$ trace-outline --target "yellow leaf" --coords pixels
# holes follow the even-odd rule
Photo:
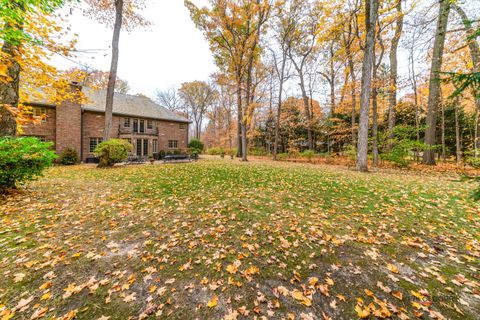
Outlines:
[[[401,292],[399,291],[395,291],[391,293],[393,294],[392,295],[398,299],[401,300],[403,299],[403,296]]]
[[[356,311],[358,316],[361,318],[366,318],[370,316],[370,310],[368,309],[363,309],[358,305],[355,306],[355,311]]]
[[[212,308],[216,306],[217,306],[218,302],[218,296],[214,295],[211,300],[207,303],[207,307]]]
[[[391,264],[387,264],[387,266],[388,270],[389,270],[394,273],[398,274],[399,272],[398,268],[395,265]]]

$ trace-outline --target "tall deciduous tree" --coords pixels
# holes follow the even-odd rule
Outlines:
[[[306,0],[293,0],[290,9],[293,20],[293,32],[288,49],[288,55],[297,73],[299,80],[299,86],[301,91],[304,107],[305,114],[307,119],[307,130],[308,148],[313,150],[314,146],[313,129],[313,112],[310,103],[309,95],[307,93],[306,76],[308,64],[313,60],[313,55],[315,52],[317,41],[317,37],[320,27],[321,11],[317,3],[312,3]]]
[[[119,43],[121,30],[123,25],[128,28],[132,28],[136,26],[145,26],[150,23],[144,19],[138,14],[138,10],[143,7],[143,0],[85,0],[91,6],[88,14],[96,18],[102,22],[109,24],[113,23],[112,50],[111,62],[107,87],[105,111],[105,118],[104,141],[108,140],[112,134],[113,103],[117,76],[119,53]]]
[[[378,13],[378,0],[365,0],[365,23],[366,35],[362,71],[360,105],[360,112],[358,136],[357,151],[357,169],[360,171],[368,171],[368,132],[370,101],[372,77],[372,71],[374,59],[374,53],[376,28],[376,24]]]
[[[391,41],[390,51],[389,55],[390,63],[389,95],[388,118],[388,129],[390,138],[394,137],[393,136],[393,131],[395,124],[395,110],[397,102],[397,88],[398,68],[397,55],[398,47],[403,28],[403,19],[402,4],[402,0],[397,0],[396,7],[395,30],[394,35]]]
[[[20,76],[21,68],[20,64],[22,47],[25,44],[37,45],[43,41],[38,35],[31,32],[28,28],[24,28],[25,22],[28,21],[30,13],[41,13],[48,14],[65,4],[63,0],[0,0],[0,39],[3,43],[0,54],[0,136],[15,136],[17,129],[16,113],[18,108],[19,100]]]
[[[435,165],[435,154],[434,147],[436,143],[436,131],[438,108],[441,102],[440,83],[440,75],[442,64],[444,47],[446,35],[449,14],[451,5],[450,4],[450,0],[439,0],[439,11],[433,49],[431,67],[430,72],[429,89],[426,124],[427,126],[425,134],[425,144],[427,145],[428,149],[424,151],[423,160],[424,164]]]
[[[179,91],[179,95],[183,102],[184,107],[194,120],[195,128],[194,135],[196,139],[200,139],[201,132],[203,119],[207,111],[211,106],[216,98],[216,94],[214,90],[208,83],[201,81],[195,81],[193,82],[183,83]]]
[[[185,4],[190,11],[191,16],[197,27],[201,29],[209,42],[217,65],[235,81],[237,93],[238,141],[237,156],[241,156],[243,161],[247,161],[247,113],[253,102],[253,71],[260,59],[260,38],[262,27],[267,20],[270,10],[270,3],[266,0],[210,0],[210,7],[197,8],[191,1],[186,0]]]

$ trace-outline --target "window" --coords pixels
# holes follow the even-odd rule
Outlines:
[[[139,131],[140,133],[144,133],[145,131],[145,121],[143,120],[139,120]]]
[[[94,152],[98,144],[102,142],[103,139],[101,138],[90,138],[89,149],[89,150],[91,153]]]
[[[153,129],[153,121],[151,120],[147,120],[147,129]]]
[[[152,151],[153,153],[157,153],[158,151],[158,141],[157,139],[153,139],[152,142]]]
[[[138,132],[138,119],[133,119],[133,132],[136,133]]]
[[[136,139],[136,155],[139,156],[147,156],[148,154],[148,139]]]
[[[181,130],[185,130],[187,128],[187,124],[183,123],[179,124],[180,131]]]
[[[42,118],[41,121],[41,123],[46,123],[46,108],[44,107],[33,107],[33,111],[32,109],[33,115],[35,117]]]
[[[129,128],[130,126],[130,118],[124,118],[124,127]]]
[[[178,141],[176,140],[169,140],[168,143],[168,148],[171,149],[177,149],[178,147]]]

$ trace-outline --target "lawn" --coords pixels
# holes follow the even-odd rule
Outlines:
[[[480,312],[480,206],[468,198],[475,185],[453,176],[395,171],[361,174],[341,167],[278,163],[268,161],[243,163],[236,160],[207,159],[194,163],[130,166],[103,170],[87,165],[51,168],[41,179],[25,186],[20,192],[0,199],[0,319],[157,319],[242,319],[246,318],[293,319],[355,319],[360,317],[410,319],[418,317],[444,319],[477,319]]]

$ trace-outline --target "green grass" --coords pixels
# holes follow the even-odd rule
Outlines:
[[[56,167],[49,170],[44,177],[28,185],[20,192],[0,200],[0,312],[0,318],[29,319],[36,309],[47,308],[44,318],[61,317],[75,309],[76,319],[97,319],[104,315],[113,319],[136,318],[148,308],[150,318],[194,319],[219,318],[238,312],[238,319],[264,316],[277,319],[311,314],[318,318],[348,319],[357,318],[356,305],[373,313],[385,306],[394,318],[406,315],[413,319],[418,312],[427,315],[437,312],[450,319],[475,319],[480,312],[479,266],[480,262],[480,207],[468,197],[476,185],[446,176],[392,171],[363,174],[336,167],[266,162],[245,163],[224,159],[182,164],[132,166],[101,170],[91,166]],[[291,293],[297,288],[313,305],[307,306],[294,299]],[[67,298],[62,297],[71,283],[85,287]],[[378,281],[393,291],[402,293],[401,300],[379,287]],[[235,273],[229,273],[226,267],[237,260],[242,262]],[[16,308],[20,299],[34,298],[23,310]],[[284,286],[291,292],[287,296],[277,294],[278,287]],[[244,272],[253,265],[259,271],[249,276]],[[388,263],[395,265],[400,271],[395,274],[387,268]],[[211,308],[206,305],[216,295],[218,304]],[[319,279],[317,284],[308,284],[311,276]],[[47,281],[52,287],[39,289]],[[422,300],[411,291],[423,293]],[[50,295],[48,299],[40,300],[43,294]]]

